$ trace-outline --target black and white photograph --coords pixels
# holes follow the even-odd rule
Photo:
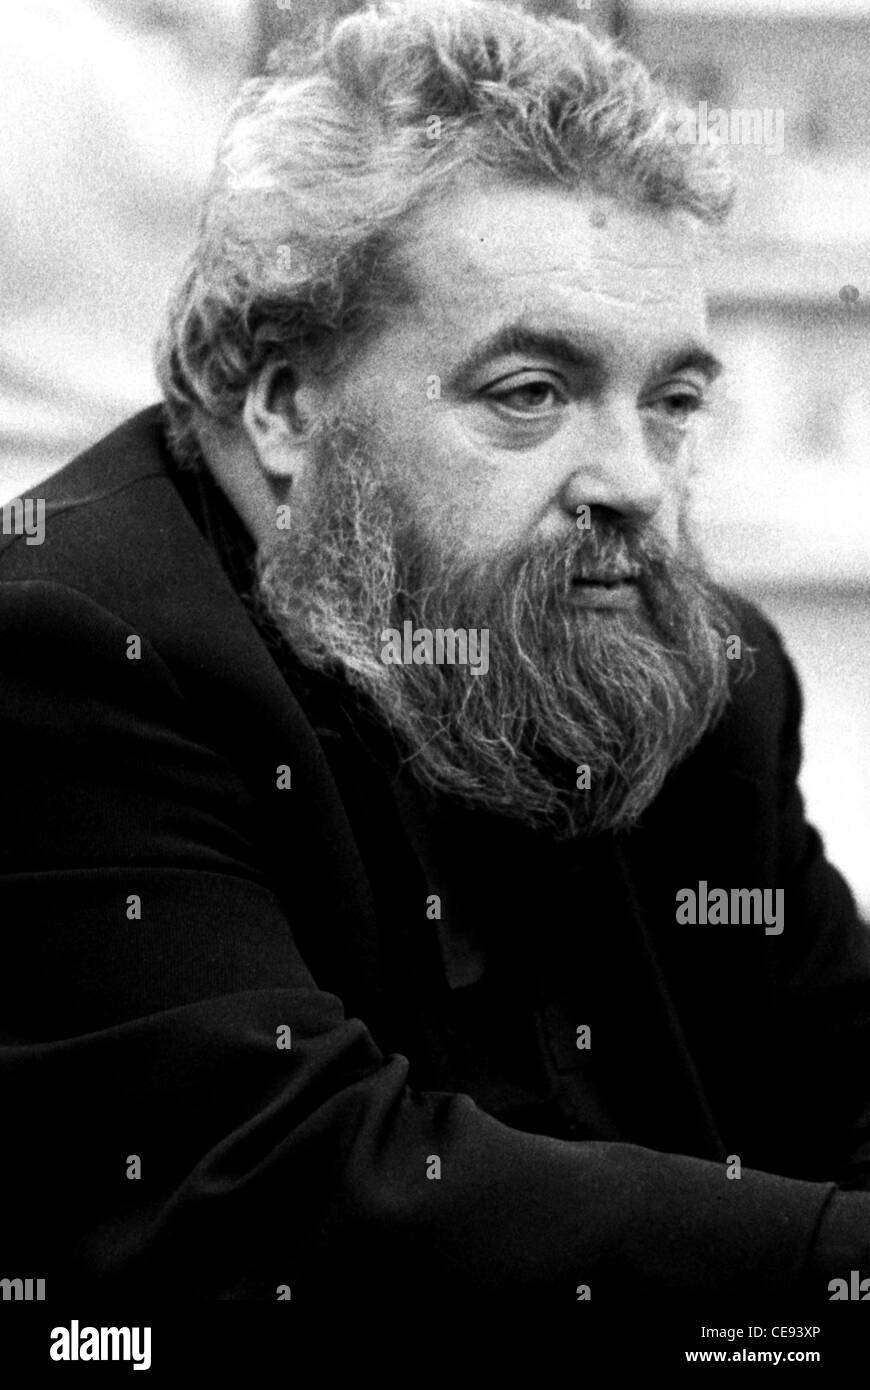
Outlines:
[[[870,7],[862,0],[19,0],[0,20],[0,275],[0,737],[2,745],[0,1044],[0,1377],[12,1387],[132,1374],[196,1385],[238,1356],[251,1386],[307,1375],[297,1339],[316,1338],[321,1379],[352,1351],[354,1370],[407,1386],[441,1353],[490,1373],[532,1348],[539,1385],[724,1362],[866,1373],[870,1341],[870,1110]],[[539,1329],[552,1317],[573,1347],[567,1370]]]

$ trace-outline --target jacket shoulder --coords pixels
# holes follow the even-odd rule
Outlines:
[[[4,526],[0,530],[0,565],[3,572],[19,558],[23,546],[25,550],[44,545],[44,537],[34,538],[22,524],[24,508],[19,503],[28,504],[27,514],[47,520],[109,499],[141,479],[166,475],[168,458],[162,405],[154,405],[130,418],[57,471],[5,504]]]
[[[40,604],[70,602],[70,593],[123,621],[131,632],[142,633],[182,665],[203,646],[218,642],[218,634],[250,626],[241,601],[185,503],[176,482],[176,469],[166,441],[162,407],[156,406],[138,414],[36,488],[30,501],[43,506],[44,534],[38,539],[22,533],[5,535],[0,550],[0,588],[8,590],[24,584],[30,591],[20,600],[33,615]],[[16,606],[15,598],[6,595],[5,612]]]
[[[757,784],[775,777],[785,743],[796,737],[801,711],[801,694],[797,675],[777,627],[757,604],[732,590],[721,590],[733,617],[733,635],[741,640],[732,648],[731,697],[720,720],[702,741],[691,760],[692,764],[714,761],[720,768]]]

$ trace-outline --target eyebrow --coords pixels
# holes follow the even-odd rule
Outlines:
[[[473,344],[451,375],[450,386],[486,366],[499,357],[514,354],[532,354],[552,357],[573,366],[601,372],[601,355],[582,338],[561,330],[546,331],[533,329],[521,323],[511,323]],[[654,365],[654,375],[666,375],[689,369],[697,370],[710,383],[723,372],[723,363],[701,343],[690,341],[657,360]]]

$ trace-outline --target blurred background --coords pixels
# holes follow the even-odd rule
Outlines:
[[[783,140],[729,144],[741,194],[730,224],[711,249],[708,276],[713,337],[728,369],[707,424],[697,512],[710,565],[719,577],[757,601],[779,627],[801,675],[806,700],[803,787],[809,813],[870,919],[870,228],[870,7],[865,0],[525,0],[525,9],[576,19],[621,39],[676,90],[688,106],[769,112],[770,132],[780,120]],[[158,398],[150,354],[164,304],[196,232],[201,192],[229,103],[240,82],[259,70],[271,46],[312,20],[360,7],[349,0],[30,0],[4,14],[0,80],[4,157],[0,164],[0,504],[36,484],[133,412]]]

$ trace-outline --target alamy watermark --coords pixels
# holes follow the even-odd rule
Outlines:
[[[708,891],[707,881],[701,880],[697,892],[689,887],[676,891],[676,921],[681,924],[702,925],[736,924],[734,925],[765,924],[765,934],[777,935],[782,933],[784,926],[784,889],[734,888],[730,890],[715,888]]]
[[[110,1327],[80,1326],[78,1319],[73,1319],[69,1327],[57,1326],[51,1330],[50,1358],[56,1361],[132,1361],[134,1371],[147,1370],[151,1368],[151,1327]]]
[[[705,145],[760,146],[768,154],[782,154],[784,147],[784,110],[780,108],[732,108],[709,107],[706,100],[698,101],[697,108],[681,107],[677,112],[679,124],[674,137],[677,143]]]
[[[24,1278],[0,1278],[0,1295],[3,1301],[45,1301],[45,1278]]]
[[[2,506],[0,510],[0,529],[4,535],[26,535],[26,545],[38,545],[43,543],[45,536],[45,499],[16,498]]]
[[[852,1269],[849,1274],[849,1282],[844,1278],[834,1278],[827,1284],[830,1297],[829,1301],[870,1301],[870,1278],[862,1278],[860,1270]]]
[[[387,628],[381,631],[381,659],[384,664],[447,664],[468,666],[471,676],[485,675],[489,668],[489,629],[439,628],[415,628],[411,620],[403,622],[402,632],[395,628]]]

